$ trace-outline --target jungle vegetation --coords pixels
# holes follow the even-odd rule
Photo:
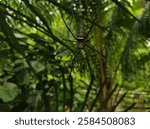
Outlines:
[[[70,111],[74,112],[83,111],[91,112],[98,111],[150,111],[150,1],[146,0],[0,0],[0,111],[28,111],[65,112]]]

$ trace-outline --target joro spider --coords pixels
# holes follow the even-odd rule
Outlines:
[[[89,59],[87,55],[89,54],[86,50],[85,48],[87,47],[101,56],[106,59],[106,57],[101,53],[97,50],[91,46],[86,43],[91,40],[89,39],[87,39],[87,38],[91,31],[94,25],[92,24],[87,33],[85,36],[81,36],[79,35],[76,37],[68,26],[65,20],[64,19],[63,15],[61,14],[62,19],[67,29],[75,40],[75,41],[63,39],[69,42],[77,42],[69,47],[73,47],[76,46],[76,50],[78,50],[74,53],[74,57],[73,61],[75,61],[75,57],[80,54],[81,54],[81,50],[83,50],[85,54],[84,53],[85,57],[85,58],[87,62],[88,66],[91,72],[91,67],[89,63]],[[61,51],[62,52],[57,53],[57,55],[63,52],[64,51],[68,49],[65,49]],[[96,20],[96,16],[95,18],[94,22]]]
[[[93,27],[93,25],[91,26],[88,32],[84,37],[82,33],[82,35],[79,35],[76,37],[68,26],[63,17],[62,15],[63,22],[64,22],[66,27],[76,41],[67,40],[72,42],[76,42],[78,43],[74,45],[77,45],[77,48],[82,49],[85,47],[85,43],[90,40],[86,38],[88,37],[88,36]],[[87,40],[86,41],[86,39],[87,39]]]
[[[89,34],[91,31],[94,25],[92,24],[87,33],[85,36],[81,35],[80,34],[76,37],[68,26],[65,20],[64,19],[62,13],[61,15],[62,19],[67,29],[72,36],[75,40],[76,41],[67,40],[65,41],[72,42],[76,42],[75,44],[71,45],[69,45],[70,48],[76,46],[75,48],[75,52],[73,49],[70,49],[71,51],[73,50],[73,57],[71,54],[71,59],[69,61],[69,65],[68,64],[67,62],[67,67],[69,66],[69,70],[68,81],[69,79],[70,89],[70,98],[71,102],[69,106],[70,108],[70,112],[72,109],[74,98],[74,94],[75,92],[73,84],[73,78],[72,73],[75,67],[75,64],[80,66],[76,67],[78,70],[81,70],[80,73],[82,73],[82,69],[83,70],[88,69],[88,74],[90,77],[89,84],[87,84],[88,86],[86,87],[87,89],[84,99],[83,104],[80,105],[79,110],[79,111],[83,111],[84,108],[88,100],[90,93],[91,90],[94,83],[94,78],[95,80],[94,74],[94,70],[92,69],[91,62],[89,61],[94,61],[92,53],[93,55],[98,54],[104,58],[105,59],[107,58],[101,53],[93,47],[89,45],[88,44],[87,42],[91,40],[89,39],[87,39]],[[56,55],[58,55],[66,50],[68,50],[68,48],[57,53]],[[81,59],[83,56],[83,60],[80,60],[78,64],[76,61],[78,60],[78,56]],[[89,51],[92,50],[93,52]],[[84,59],[85,61],[85,62],[83,61]],[[95,19],[96,21],[96,18]]]

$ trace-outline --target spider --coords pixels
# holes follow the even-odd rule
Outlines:
[[[76,68],[81,71],[80,72],[81,74],[83,70],[88,69],[89,72],[88,73],[90,77],[89,83],[87,87],[87,91],[85,95],[84,102],[81,106],[81,112],[84,108],[84,104],[85,105],[88,99],[86,98],[88,98],[92,87],[94,83],[94,75],[92,67],[90,62],[91,60],[95,62],[96,61],[92,58],[97,56],[95,56],[96,53],[97,55],[97,53],[101,56],[106,59],[106,57],[104,55],[94,48],[92,46],[88,45],[88,41],[90,41],[90,39],[87,39],[89,34],[91,31],[94,25],[91,25],[86,35],[84,37],[82,34],[77,36],[78,37],[76,37],[68,26],[66,22],[63,17],[63,15],[61,15],[63,21],[67,29],[72,36],[75,40],[75,41],[70,40],[66,40],[66,41],[71,42],[77,42],[69,47],[77,46],[75,47],[75,51],[76,50],[74,54],[73,52],[73,60],[71,61],[71,65],[68,66],[70,66],[69,75],[71,77],[72,72],[75,67],[75,65],[80,65],[77,67]],[[70,85],[71,88],[70,88],[72,92],[71,93],[71,97],[73,100],[73,96],[72,93],[74,90],[73,85]],[[58,54],[62,53],[64,51],[68,49],[65,49],[60,52],[56,54]],[[78,62],[80,63],[76,63],[79,58],[82,59]],[[93,52],[90,51],[92,50]],[[93,54],[94,54],[94,56],[92,55]],[[84,61],[85,59],[85,63]],[[95,19],[96,21],[96,18]]]
[[[85,42],[90,41],[85,39],[88,37],[88,36],[93,27],[93,25],[91,26],[88,32],[85,37],[80,35],[79,34],[76,38],[75,36],[71,30],[68,26],[63,17],[62,15],[63,22],[64,22],[66,27],[76,41],[70,41],[73,42],[77,42],[77,48],[82,49],[85,47]]]
[[[72,36],[76,41],[68,40],[69,39],[65,40],[67,39],[62,39],[70,42],[76,42],[78,43],[74,44],[71,46],[69,47],[72,47],[76,45],[77,50],[80,49],[78,50],[85,49],[85,47],[87,47],[91,49],[100,55],[104,58],[106,58],[104,55],[94,48],[86,43],[87,42],[91,40],[89,39],[87,39],[87,38],[93,27],[93,23],[91,26],[89,30],[85,36],[81,36],[79,35],[76,37],[68,26],[65,20],[64,19],[63,14],[61,14],[62,19],[66,27],[71,34]],[[68,49],[65,49],[63,50],[62,51],[57,53],[57,55],[61,53],[66,50]],[[96,16],[95,18],[94,22],[96,20]]]

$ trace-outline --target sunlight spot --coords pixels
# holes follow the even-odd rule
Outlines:
[[[20,3],[23,1],[19,0],[17,1]]]
[[[76,10],[76,7],[74,7],[73,10]]]
[[[40,21],[39,17],[36,16],[36,21],[39,22]]]
[[[147,41],[147,46],[150,47],[150,37]]]
[[[49,12],[50,15],[54,15],[53,14],[52,10],[51,12]]]

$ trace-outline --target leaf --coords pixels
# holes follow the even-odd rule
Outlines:
[[[122,3],[117,0],[112,0],[115,4],[129,15],[132,16],[135,20],[140,22],[138,18],[137,18],[132,14],[130,12]]]
[[[39,62],[37,61],[31,61],[31,64],[34,69],[36,72],[37,73],[43,71],[45,68],[45,66]]]
[[[4,102],[8,102],[14,100],[17,95],[18,95],[18,90],[19,92],[17,85],[13,83],[6,82],[1,86],[0,87],[0,97]]]
[[[9,63],[10,62],[6,59],[2,58],[0,58],[0,70],[3,70]]]
[[[13,82],[14,82],[19,85],[27,85],[29,82],[29,74],[27,70],[26,69],[23,69],[19,70],[19,71],[15,73],[13,80]]]

